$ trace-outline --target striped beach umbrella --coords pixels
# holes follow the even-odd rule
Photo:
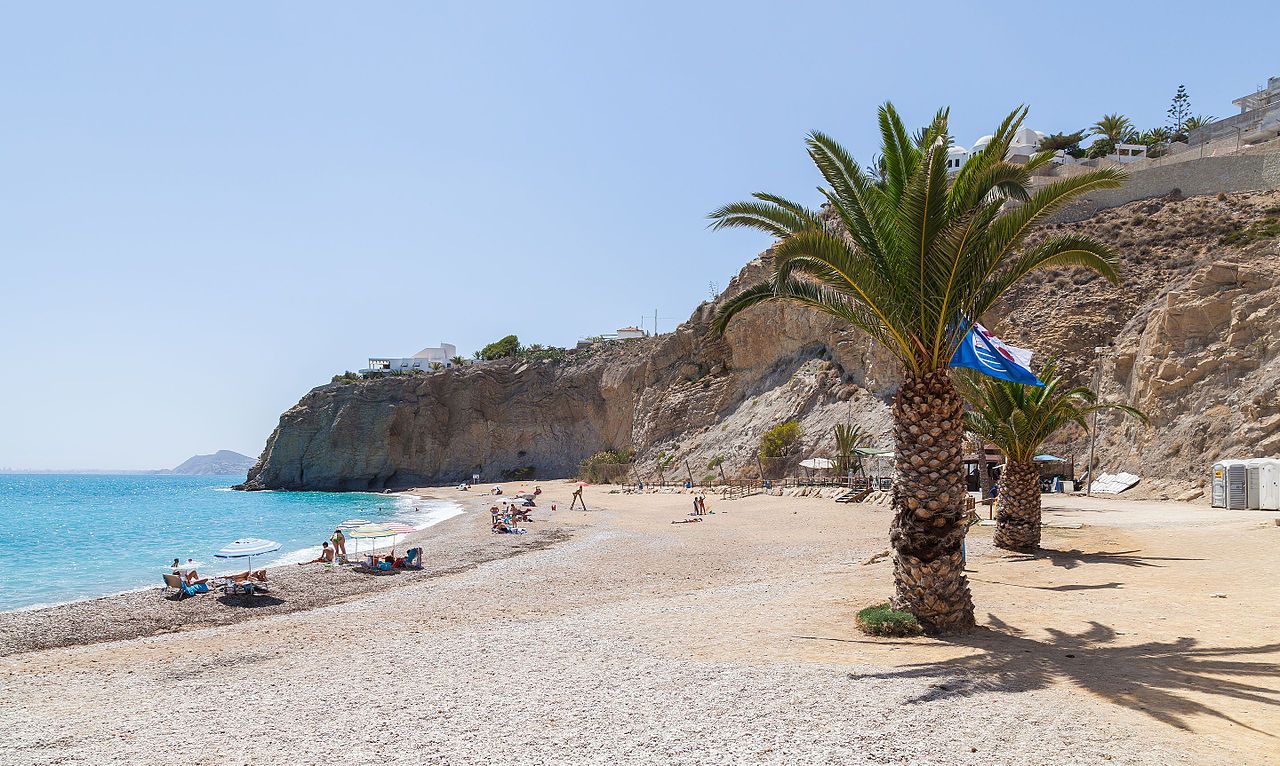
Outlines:
[[[347,519],[336,526],[340,529],[348,530],[372,523],[369,520],[356,518],[358,519]]]
[[[348,537],[357,540],[369,540],[371,545],[370,550],[376,550],[379,546],[379,540],[390,538],[394,538],[399,534],[385,525],[376,523],[368,523],[357,527],[349,532]]]
[[[417,529],[407,524],[399,522],[387,522],[382,525],[383,526],[399,535],[406,535],[411,534],[417,531]]]
[[[249,571],[252,571],[252,557],[276,551],[282,546],[279,542],[258,538],[242,538],[234,541],[214,553],[215,558],[247,558]]]

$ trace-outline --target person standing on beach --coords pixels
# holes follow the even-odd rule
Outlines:
[[[336,529],[330,541],[333,545],[335,554],[341,557],[341,560],[346,560],[347,555],[345,547],[345,537],[340,529]]]
[[[583,511],[587,510],[583,496],[583,489],[580,485],[574,492],[571,502],[570,510],[574,509],[575,503],[581,503]]]

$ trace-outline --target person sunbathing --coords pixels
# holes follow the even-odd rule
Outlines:
[[[380,571],[389,571],[393,568],[395,561],[394,554],[387,554],[382,560],[377,563],[377,569]]]
[[[322,550],[319,558],[304,562],[298,562],[299,565],[318,563],[329,564],[333,563],[335,559],[335,550],[329,546],[327,541],[322,544]]]
[[[237,583],[242,583],[247,582],[252,579],[261,582],[266,582],[267,578],[267,574],[265,569],[253,571],[248,571],[227,576],[229,579]]]

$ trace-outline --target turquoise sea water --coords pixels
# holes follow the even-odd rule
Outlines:
[[[194,558],[202,574],[244,570],[244,561],[215,559],[212,552],[239,537],[262,537],[282,543],[280,551],[253,559],[254,567],[310,558],[339,522],[355,517],[379,521],[395,519],[422,528],[461,511],[455,503],[367,493],[335,493],[235,492],[227,488],[244,477],[16,474],[0,476],[0,611],[90,598],[135,588],[161,585],[161,576],[174,558]]]

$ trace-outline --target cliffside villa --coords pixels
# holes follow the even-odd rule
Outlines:
[[[448,368],[452,364],[450,360],[457,355],[456,345],[442,342],[439,347],[430,347],[424,348],[411,357],[404,358],[380,357],[369,357],[367,368],[358,371],[362,374],[374,374],[396,372],[407,372],[415,370],[429,370],[433,363],[439,363]]]

